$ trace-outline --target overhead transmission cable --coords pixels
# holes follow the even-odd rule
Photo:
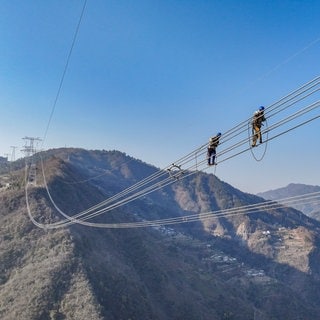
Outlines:
[[[137,228],[155,226],[160,226],[183,223],[189,222],[204,221],[204,220],[248,214],[252,214],[257,212],[274,210],[278,209],[282,209],[289,206],[307,204],[316,204],[320,203],[320,192],[314,192],[306,194],[280,199],[276,201],[263,201],[259,203],[247,205],[226,209],[193,214],[182,216],[164,219],[151,220],[126,223],[98,223],[81,221],[81,224],[86,226],[102,228]],[[27,204],[29,214],[34,224],[41,228],[49,229],[53,229],[66,226],[74,223],[73,219],[67,221],[63,224],[59,223],[45,224],[37,222],[31,214],[30,215],[31,210],[28,197]]]
[[[65,214],[55,206],[58,211],[68,219],[72,219],[73,222],[80,223],[77,219],[86,215],[86,217],[80,219],[86,220],[94,217],[107,211],[109,211],[137,199],[174,182],[172,177],[168,176],[167,170],[171,168],[168,166],[166,170],[162,170],[141,181],[108,199],[78,214],[71,217]],[[315,103],[278,122],[268,129],[270,131],[299,116],[306,113],[319,106],[319,101]],[[205,145],[204,145],[177,161],[178,165],[187,163],[192,160],[194,160],[195,154],[198,155],[200,150],[205,153]],[[186,177],[195,173],[191,171],[195,165],[197,170],[201,169],[205,170],[205,167],[201,167],[206,161],[205,159],[199,163],[190,166],[181,172],[181,176]],[[308,86],[309,90],[315,86],[315,80],[319,81],[319,77],[295,91],[296,97],[306,91]],[[247,139],[245,139],[228,148],[218,153],[217,156],[221,157],[223,154],[231,151],[247,141]],[[278,105],[278,108],[286,102],[290,101],[294,98],[292,95],[288,95],[286,99],[281,98],[282,104]],[[235,156],[248,150],[248,148],[226,158],[219,160],[219,163],[227,160]],[[163,175],[167,176],[161,181],[157,180]],[[128,195],[137,189],[138,191],[134,194]],[[154,184],[145,186],[145,184],[150,184],[151,182]],[[317,118],[315,116],[314,119],[309,120],[309,122]],[[300,99],[304,99],[307,96],[304,96]],[[230,132],[234,131],[234,129],[227,131]],[[120,199],[115,203],[111,202]],[[50,197],[51,201],[54,202],[51,196]],[[143,187],[145,189],[138,190]],[[122,199],[121,198],[126,196],[126,198]],[[314,90],[313,93],[317,91],[318,90]],[[246,120],[242,123],[245,124]],[[295,127],[303,125],[301,124]],[[273,110],[277,108],[274,107]]]
[[[148,189],[141,191],[137,194],[137,196],[131,196],[129,199],[126,200],[136,199],[137,197],[138,196],[139,197],[145,193],[143,192],[148,192],[148,194],[151,190],[151,192],[155,189],[149,187]],[[118,202],[118,206],[123,204],[124,203],[123,200],[119,203]],[[104,212],[108,210],[106,209],[102,210],[98,211],[100,212]],[[113,205],[108,209],[112,208],[112,209],[116,207],[117,206]],[[163,183],[158,186],[162,187],[164,186],[164,185]],[[93,208],[95,209],[98,207],[96,206]],[[88,213],[88,211],[87,211],[83,213]],[[191,154],[194,154],[192,153],[191,152],[188,156]],[[106,204],[104,203],[103,203],[104,205]],[[198,149],[197,152],[199,151]],[[108,198],[107,201],[108,203]],[[193,159],[193,156],[192,157]]]
[[[67,58],[66,63],[64,67],[62,75],[54,101],[49,118],[42,141],[42,148],[46,139],[47,135],[56,107],[62,88],[67,70],[68,68],[71,57],[76,41],[80,27],[85,10],[87,2],[87,0],[84,0],[84,1],[79,19],[76,28],[69,51]]]

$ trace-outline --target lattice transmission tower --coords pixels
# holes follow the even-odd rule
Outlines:
[[[11,156],[11,161],[15,161],[15,150],[18,148],[15,146],[11,146],[12,151]]]
[[[28,183],[35,185],[36,185],[36,165],[34,161],[32,156],[38,151],[37,148],[37,143],[41,141],[41,139],[40,138],[30,137],[24,137],[23,140],[25,140],[25,144],[23,149],[21,151],[25,154],[26,164],[27,165],[29,165]]]
[[[21,150],[25,155],[25,157],[30,157],[35,154],[38,150],[37,149],[37,143],[43,140],[39,139],[41,138],[29,137],[24,137],[23,140],[25,140],[25,144],[23,149]]]

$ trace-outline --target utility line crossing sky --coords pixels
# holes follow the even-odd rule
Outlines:
[[[0,90],[1,128],[0,155],[11,154],[11,146],[16,146],[16,157],[20,156],[25,136],[44,138],[43,148],[76,147],[91,149],[119,150],[161,168],[175,161],[209,140],[210,136],[219,132],[223,133],[250,117],[260,105],[268,106],[307,82],[320,75],[319,61],[320,53],[320,2],[291,0],[277,1],[226,0],[116,1],[88,0],[48,131],[45,133],[84,2],[79,0],[57,1],[42,1],[2,0],[0,7]],[[264,160],[256,162],[249,151],[217,166],[216,175],[221,179],[244,191],[255,193],[284,186],[291,182],[320,185],[319,155],[320,119],[269,142]],[[315,93],[314,101],[319,100],[319,93]],[[320,113],[319,108],[310,116]],[[311,100],[300,106],[306,106]]]

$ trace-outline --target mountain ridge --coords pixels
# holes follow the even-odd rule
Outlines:
[[[309,185],[297,183],[291,183],[284,187],[275,189],[259,193],[257,195],[262,197],[268,200],[278,200],[284,198],[293,197],[310,193],[320,192],[320,186],[314,185]],[[320,221],[320,205],[316,203],[315,204],[309,203],[307,204],[293,204],[292,207],[297,209],[297,210],[301,211],[308,216]]]
[[[131,229],[101,229],[75,225],[55,230],[43,230],[35,227],[26,214],[23,185],[15,184],[13,188],[0,191],[1,240],[0,244],[1,266],[0,301],[0,315],[2,319],[178,319],[252,319],[257,315],[262,319],[298,318],[315,319],[320,315],[320,309],[317,303],[320,295],[319,244],[319,223],[290,208],[282,208],[273,212],[269,210],[252,214],[221,218],[200,219],[196,222],[168,226]],[[53,149],[43,155],[45,173],[49,189],[55,202],[64,211],[72,215],[109,197],[158,170],[154,167],[116,151],[89,151],[81,149]],[[199,172],[193,175],[98,217],[93,221],[106,223],[198,215],[204,211],[230,208],[264,201],[259,197],[241,192],[212,175]],[[36,186],[30,187],[29,199],[34,217],[39,221],[48,223],[60,220],[61,216],[54,209],[43,186],[43,179],[39,174]],[[19,181],[23,173],[23,166],[14,173]],[[39,172],[42,164],[37,162]]]

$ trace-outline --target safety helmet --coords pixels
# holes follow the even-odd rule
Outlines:
[[[217,136],[219,136],[220,138],[221,134],[220,131],[219,133],[218,131]]]
[[[264,106],[260,106],[259,109],[259,111],[263,111],[265,109]]]
[[[258,115],[261,113],[259,111],[254,111],[256,112],[253,114]]]

